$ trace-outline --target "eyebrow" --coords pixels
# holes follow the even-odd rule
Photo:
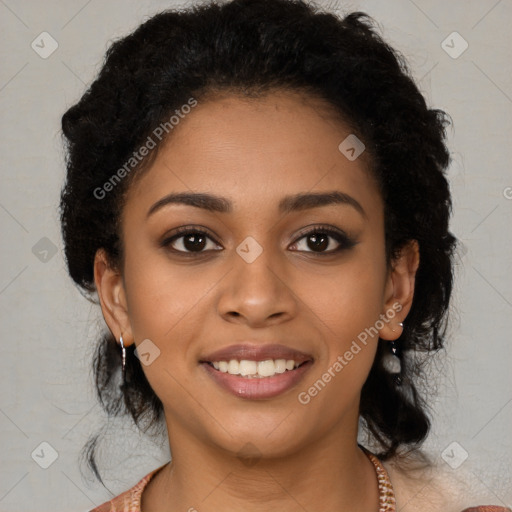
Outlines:
[[[338,191],[330,191],[332,192],[312,193],[303,193],[285,197],[279,203],[279,209],[280,213],[286,213],[337,204],[347,205],[352,207],[357,211],[365,218],[367,218],[366,212],[358,201],[348,194]],[[233,203],[228,199],[218,196],[206,193],[193,193],[185,192],[183,193],[172,193],[162,198],[152,205],[147,214],[147,218],[165,206],[171,204],[182,204],[191,206],[213,212],[224,213],[230,213],[233,209]]]

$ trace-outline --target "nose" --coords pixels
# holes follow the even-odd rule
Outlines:
[[[276,259],[272,257],[269,251],[265,251],[254,261],[250,263],[246,262],[237,254],[233,255],[233,264],[232,269],[223,281],[221,292],[218,302],[218,313],[227,321],[236,323],[245,324],[250,327],[263,327],[277,324],[288,321],[295,316],[297,309],[297,297],[292,289],[292,285],[283,264],[278,265]]]

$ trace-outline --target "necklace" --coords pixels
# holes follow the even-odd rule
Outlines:
[[[378,481],[379,499],[379,512],[395,512],[396,510],[395,506],[396,504],[394,492],[388,473],[378,458],[374,455],[365,449],[363,450],[375,467]]]

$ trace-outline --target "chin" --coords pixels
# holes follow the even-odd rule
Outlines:
[[[292,455],[300,451],[308,441],[308,435],[304,421],[298,419],[293,413],[281,411],[280,414],[247,415],[242,420],[239,416],[237,420],[225,422],[223,426],[230,425],[230,429],[226,428],[227,432],[221,428],[211,435],[211,443],[228,452],[233,456],[240,458],[280,458]],[[286,420],[292,416],[295,420],[293,424]],[[316,437],[312,432],[310,437]]]

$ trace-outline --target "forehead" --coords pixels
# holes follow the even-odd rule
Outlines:
[[[164,194],[174,191],[212,192],[231,199],[235,210],[245,207],[257,208],[263,204],[270,205],[285,195],[337,189],[356,196],[360,202],[374,203],[380,199],[377,186],[368,167],[369,158],[364,152],[351,162],[338,147],[351,133],[351,129],[341,119],[331,106],[321,99],[298,93],[285,91],[270,93],[260,98],[248,98],[231,95],[224,95],[201,101],[186,115],[182,117],[158,152],[152,164],[134,184],[128,196],[128,203],[137,196],[137,206],[148,208]]]

